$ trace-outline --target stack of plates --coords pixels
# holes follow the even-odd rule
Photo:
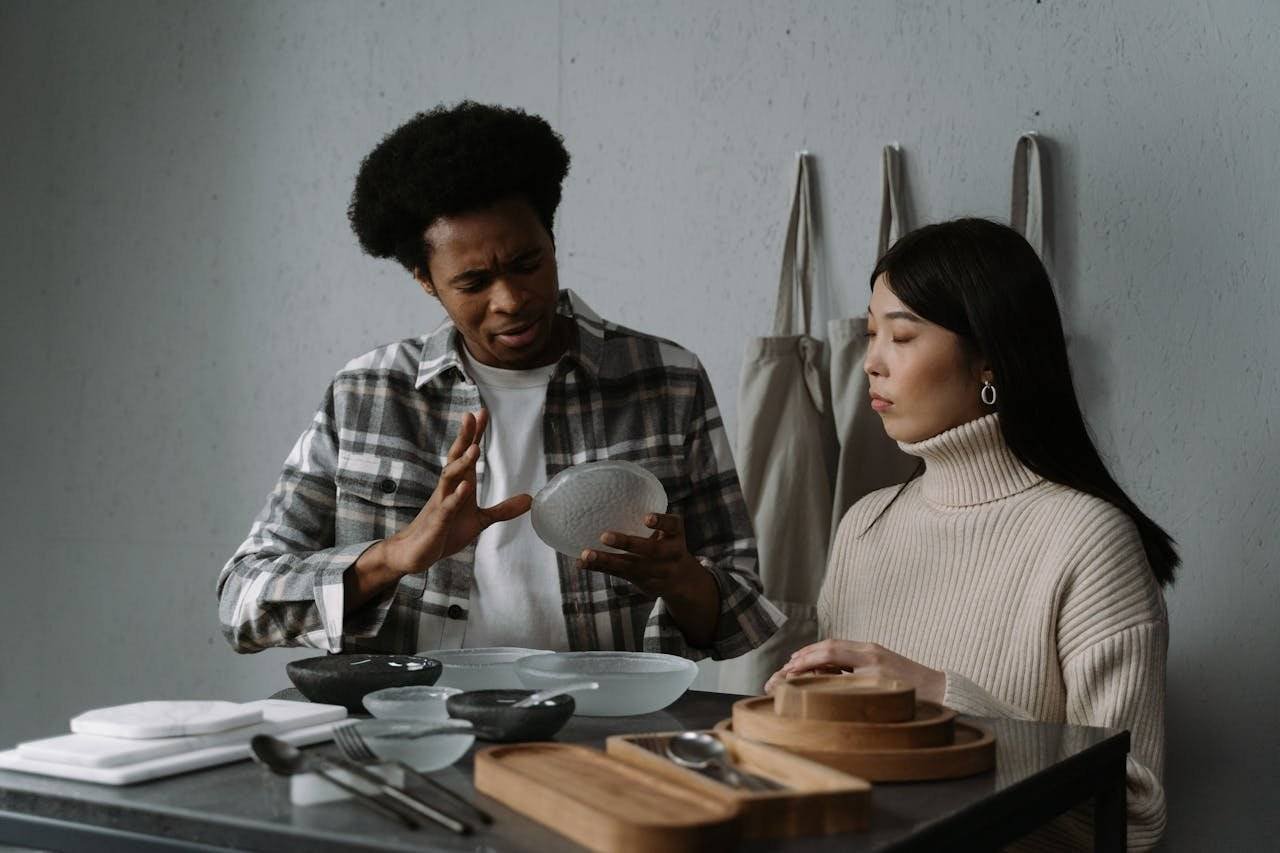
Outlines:
[[[19,744],[15,749],[0,753],[0,768],[110,785],[125,785],[196,769],[249,758],[249,740],[256,734],[270,734],[299,746],[330,740],[332,723],[346,717],[346,709],[340,706],[275,700],[242,703],[218,701],[158,701],[134,703],[86,712],[70,720],[71,733]]]
[[[983,772],[995,765],[995,739],[981,728],[957,721],[955,712],[935,704],[915,701],[914,689],[905,683],[848,675],[815,675],[796,678],[779,685],[774,695],[742,700],[734,704],[732,722],[722,722],[719,727],[751,740],[766,743],[871,781],[910,781],[955,778]]]

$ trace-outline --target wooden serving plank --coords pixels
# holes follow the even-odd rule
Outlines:
[[[914,719],[916,712],[915,689],[906,682],[850,674],[836,675],[811,674],[794,677],[778,685],[774,692],[774,711],[778,716],[815,720],[875,723],[905,722]]]
[[[570,744],[536,742],[492,747],[477,752],[474,768],[476,790],[591,849],[605,853],[659,853],[663,851],[696,851],[727,848],[739,842],[741,827],[735,806],[698,789],[683,786],[587,747]]]
[[[873,782],[906,781],[929,781],[965,777],[988,771],[995,766],[995,739],[989,732],[964,722],[955,722],[955,742],[950,746],[932,748],[835,752],[789,747],[780,747],[791,753]],[[734,732],[732,720],[723,720],[713,728],[717,733]]]
[[[606,743],[608,754],[657,776],[696,790],[731,806],[738,812],[744,838],[759,839],[831,834],[866,829],[869,824],[871,785],[866,781],[782,750],[750,741],[727,732],[716,733],[725,745],[731,761],[740,770],[767,778],[786,786],[783,790],[758,791],[735,788],[695,771],[682,767],[642,744],[664,744],[678,732],[610,736]]]
[[[932,703],[917,703],[914,720],[897,723],[875,723],[817,720],[778,716],[774,713],[772,698],[766,696],[740,700],[734,704],[732,712],[735,732],[752,740],[786,748],[792,747],[824,751],[838,751],[885,749],[908,749],[945,746],[953,742],[956,712]]]

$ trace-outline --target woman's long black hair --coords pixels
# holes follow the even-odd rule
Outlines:
[[[1104,499],[1129,515],[1138,529],[1152,571],[1161,585],[1171,584],[1180,561],[1171,536],[1138,508],[1110,475],[1088,433],[1073,386],[1061,319],[1047,272],[1030,244],[1014,229],[988,220],[968,218],[923,227],[902,237],[880,258],[871,277],[872,288],[882,274],[898,299],[923,318],[953,332],[985,359],[997,391],[996,410],[1006,444],[1025,466],[1046,479]]]

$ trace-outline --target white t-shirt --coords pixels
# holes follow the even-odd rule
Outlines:
[[[535,536],[529,512],[514,520],[491,525],[477,540],[464,647],[511,646],[559,651],[569,649],[555,551]],[[527,370],[509,370],[483,365],[463,353],[466,370],[477,385],[489,417],[485,442],[486,473],[477,496],[480,506],[489,506],[519,493],[535,494],[547,480],[542,424],[547,388],[555,369],[555,364]]]

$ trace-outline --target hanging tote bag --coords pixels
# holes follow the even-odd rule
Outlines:
[[[917,458],[904,454],[885,432],[880,416],[870,407],[868,379],[863,368],[867,344],[867,317],[863,315],[828,322],[830,348],[830,382],[834,420],[840,448],[830,522],[832,539],[843,516],[852,505],[870,492],[906,481],[919,463]],[[900,155],[897,146],[884,146],[881,160],[882,192],[877,259],[905,232],[901,187]],[[869,299],[870,291],[862,292]]]
[[[1047,225],[1045,215],[1045,184],[1043,164],[1043,152],[1039,136],[1036,132],[1027,132],[1020,135],[1015,146],[1012,181],[1010,225],[1025,237],[1048,268],[1049,262],[1047,240]]]
[[[810,335],[809,316],[813,290],[814,233],[810,195],[810,164],[807,152],[798,153],[772,336],[748,340],[741,376],[738,410],[737,460],[743,491],[755,527],[764,593],[788,618],[776,634],[757,650],[721,664],[719,685],[726,692],[755,694],[795,649],[817,640],[816,601],[825,569],[834,471],[837,449],[822,342]]]

